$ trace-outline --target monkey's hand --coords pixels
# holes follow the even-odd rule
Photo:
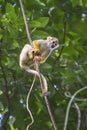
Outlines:
[[[37,61],[40,62],[42,59],[41,55],[39,50],[35,50],[34,53],[34,55]]]
[[[39,62],[41,62],[41,56],[35,56],[36,60]]]
[[[28,53],[28,56],[30,60],[34,60],[34,58],[35,56],[40,57],[40,53],[39,50],[35,50],[33,47]],[[39,57],[38,59],[40,59]],[[38,61],[39,63],[39,60]]]

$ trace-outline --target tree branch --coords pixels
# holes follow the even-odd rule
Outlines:
[[[19,0],[22,13],[25,25],[26,29],[27,37],[31,45],[33,46],[32,41],[30,34],[30,33],[27,22],[25,13],[23,5],[22,0]]]
[[[77,129],[75,130],[80,130],[81,120],[81,112],[79,107],[76,101],[75,102],[75,98],[74,97],[73,102],[78,114],[78,118]],[[69,92],[65,95],[68,97],[72,99],[72,96],[70,92],[68,91]]]
[[[63,130],[66,130],[67,128],[68,119],[69,115],[70,108],[73,101],[75,97],[76,95],[77,97],[77,94],[86,89],[87,89],[87,86],[84,87],[76,91],[72,96],[72,97],[69,102],[68,105],[65,118],[64,126]]]
[[[44,98],[48,111],[51,121],[55,130],[59,130],[58,129],[55,122],[51,109],[48,99],[47,95],[46,97],[45,95]],[[41,89],[44,87],[43,84],[44,86],[43,82],[44,82],[42,77],[38,66],[38,62],[36,61],[35,63],[37,72],[39,73],[39,77],[41,85],[42,86]]]

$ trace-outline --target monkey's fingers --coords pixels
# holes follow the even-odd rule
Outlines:
[[[42,58],[41,56],[35,56],[35,59],[39,62],[41,62]]]

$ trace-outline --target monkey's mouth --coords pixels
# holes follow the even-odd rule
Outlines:
[[[51,45],[51,48],[53,48],[57,45]]]
[[[51,48],[55,48],[56,47],[57,49],[58,45],[59,44],[55,44],[51,45]]]

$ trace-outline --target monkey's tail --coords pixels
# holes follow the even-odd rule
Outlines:
[[[44,76],[41,74],[42,82],[43,82],[43,86],[40,87],[42,87],[42,91],[44,96],[48,95],[48,89],[47,82]],[[29,67],[24,68],[26,67],[23,67],[25,70],[27,72],[34,75],[38,76],[40,79],[39,73],[36,71],[32,69],[27,68]]]

